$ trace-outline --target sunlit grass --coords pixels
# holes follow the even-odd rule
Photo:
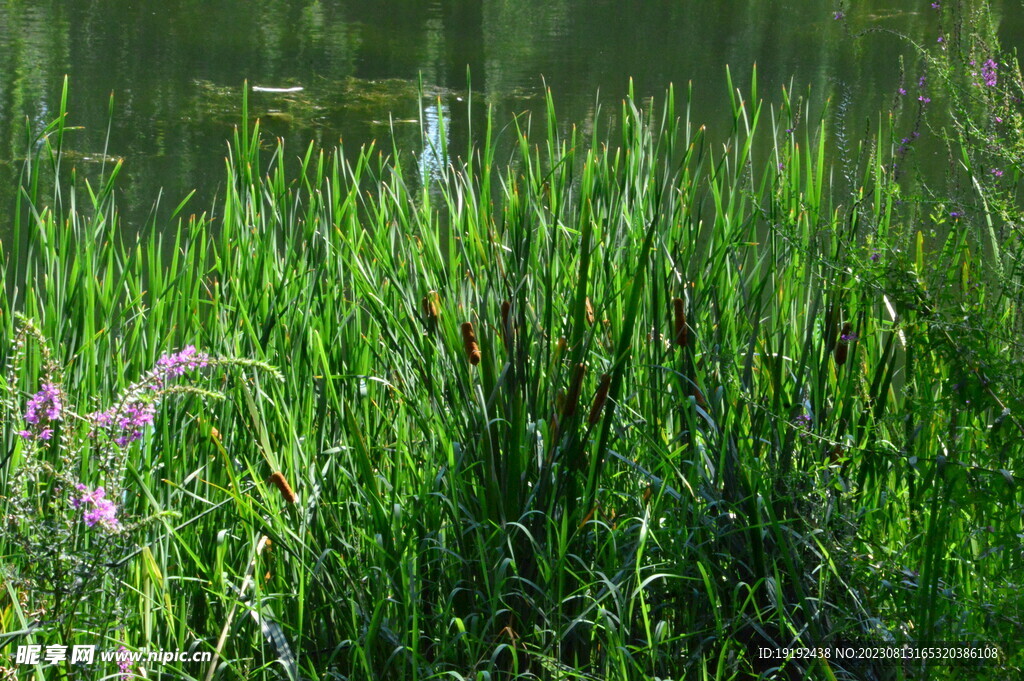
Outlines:
[[[35,321],[52,345],[66,392],[84,414],[96,398],[123,391],[170,349],[193,344],[214,355],[252,358],[278,367],[283,383],[247,371],[210,379],[223,403],[184,394],[166,408],[129,457],[123,513],[145,521],[104,568],[101,588],[75,602],[32,590],[32,574],[13,540],[0,536],[5,575],[0,622],[16,643],[124,642],[129,648],[214,650],[217,667],[183,664],[146,670],[151,678],[564,678],[610,679],[751,678],[781,665],[756,659],[757,648],[823,644],[840,640],[940,641],[1001,640],[1020,636],[1021,434],[1001,406],[1021,404],[1021,376],[989,376],[963,360],[965,347],[998,355],[1021,352],[1014,338],[959,339],[958,306],[972,305],[991,318],[1020,319],[1013,301],[990,302],[968,273],[984,268],[970,224],[958,223],[933,255],[902,222],[886,139],[862,153],[860,186],[831,189],[824,127],[784,91],[778,109],[733,90],[733,130],[714,140],[688,118],[688,98],[671,90],[657,111],[623,101],[617,129],[584,134],[558,121],[550,98],[545,121],[518,119],[503,133],[517,135],[510,163],[499,163],[490,126],[480,147],[423,187],[400,150],[361,149],[354,157],[308,147],[292,175],[280,145],[266,158],[245,108],[226,163],[226,188],[209,213],[182,215],[178,225],[127,244],[120,237],[113,168],[98,190],[69,180],[47,193],[40,178],[60,167],[63,121],[50,127],[26,176],[11,244],[4,246],[3,350],[10,350],[16,309]],[[4,411],[3,485],[19,477],[28,445],[18,437],[21,403]],[[861,678],[848,663],[782,663],[783,678]],[[32,343],[11,388],[22,402],[38,389],[41,354]],[[71,465],[82,480],[98,474],[91,457],[64,463],[57,445],[36,454],[54,466]],[[965,286],[946,296],[938,283],[963,278]],[[67,668],[87,679],[115,671]]]

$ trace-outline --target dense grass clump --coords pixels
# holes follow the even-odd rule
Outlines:
[[[884,136],[855,150],[851,187],[834,186],[825,161],[829,134],[786,90],[778,109],[762,104],[755,87],[747,98],[733,91],[733,129],[714,138],[691,122],[671,89],[657,112],[624,101],[615,130],[561,127],[550,99],[541,131],[518,119],[460,157],[450,149],[433,150],[449,162],[434,183],[418,184],[403,152],[305,150],[294,173],[280,143],[267,155],[245,109],[227,158],[226,185],[214,209],[127,243],[113,202],[115,167],[98,190],[62,175],[63,118],[44,133],[26,173],[14,238],[6,248],[0,337],[8,366],[3,437],[0,626],[11,642],[212,652],[212,662],[149,665],[149,678],[436,679],[922,678],[960,671],[909,663],[761,658],[758,649],[856,642],[1008,641],[1021,638],[1022,386],[1019,300],[995,292],[1020,281],[1019,241],[997,250],[996,223],[979,215],[954,218],[932,201],[935,236],[927,240],[907,213],[920,207],[896,181],[897,144]],[[101,396],[134,394],[169,365],[203,370],[187,345],[217,366],[167,394],[123,444],[123,468],[108,466],[94,434]],[[67,414],[49,439],[22,437],[25,403],[44,383],[60,391]],[[103,502],[67,488],[65,480],[112,484],[119,526],[82,524],[80,506]],[[26,547],[41,547],[48,531],[55,568],[42,580]],[[1006,646],[988,669],[1020,670],[1020,650]],[[65,667],[77,679],[115,673],[115,663]],[[24,483],[29,477],[47,501],[33,506]],[[57,187],[44,197],[48,169]]]

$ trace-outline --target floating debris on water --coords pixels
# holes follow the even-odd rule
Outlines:
[[[255,92],[276,93],[289,93],[300,92],[304,90],[304,87],[300,86],[288,87],[268,87],[253,85],[251,89]]]

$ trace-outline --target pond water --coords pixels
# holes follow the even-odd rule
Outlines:
[[[604,110],[616,110],[632,76],[638,95],[661,99],[669,83],[694,86],[693,120],[707,124],[711,135],[728,125],[725,69],[730,65],[736,86],[746,88],[756,62],[761,95],[777,102],[780,88],[792,82],[800,93],[809,88],[815,107],[830,99],[849,125],[863,132],[892,100],[902,78],[916,82],[916,59],[896,31],[920,42],[937,41],[941,15],[925,0],[826,3],[818,0],[701,0],[477,0],[370,2],[351,0],[165,0],[159,3],[123,0],[39,1],[0,4],[0,189],[5,206],[10,202],[26,146],[26,119],[36,132],[56,115],[64,74],[70,78],[69,124],[84,127],[68,136],[72,162],[88,176],[105,156],[125,158],[118,199],[127,225],[145,222],[162,188],[161,214],[168,213],[191,189],[199,189],[192,210],[205,210],[223,180],[226,140],[239,119],[242,84],[293,91],[250,93],[250,107],[268,133],[284,138],[290,154],[298,155],[311,140],[352,150],[374,138],[388,150],[393,128],[400,148],[420,153],[418,78],[430,95],[422,101],[428,129],[438,135],[443,123],[454,150],[467,148],[467,69],[471,75],[474,104],[492,106],[499,125],[521,112],[543,111],[543,83],[552,89],[561,121],[592,125],[598,93]],[[992,5],[1005,47],[1024,43],[1022,0],[996,0]],[[114,111],[108,147],[106,141],[111,93]],[[429,171],[430,155],[419,154],[423,172]]]

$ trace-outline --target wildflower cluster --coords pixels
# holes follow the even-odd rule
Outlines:
[[[997,75],[998,63],[990,58],[982,65],[981,72],[981,76],[986,87],[994,87],[997,85],[998,79]]]
[[[812,438],[813,423],[813,419],[811,415],[807,413],[802,413],[792,419],[791,423],[797,430],[800,440],[804,442],[810,442]]]
[[[63,402],[60,387],[52,382],[42,383],[41,390],[31,397],[26,405],[24,420],[29,427],[19,431],[19,435],[26,439],[47,440],[51,439],[53,432],[52,423],[62,420]]]
[[[105,498],[105,490],[102,486],[92,490],[80,483],[75,485],[75,489],[79,492],[79,496],[73,497],[70,501],[72,507],[76,510],[84,510],[83,519],[87,526],[91,528],[98,525],[103,529],[110,532],[118,532],[121,528],[120,521],[116,518],[117,508],[113,502]]]
[[[155,367],[134,390],[130,390],[127,396],[121,403],[103,411],[97,411],[88,416],[94,428],[90,435],[94,437],[99,433],[104,433],[119,447],[123,448],[142,437],[145,427],[153,425],[158,399],[161,391],[165,390],[172,379],[183,375],[187,372],[206,367],[209,363],[208,355],[197,351],[194,346],[190,345],[176,353],[166,354],[160,357]]]
[[[132,678],[132,665],[130,655],[130,650],[125,646],[123,645],[118,648],[118,666],[121,679],[126,680]]]

